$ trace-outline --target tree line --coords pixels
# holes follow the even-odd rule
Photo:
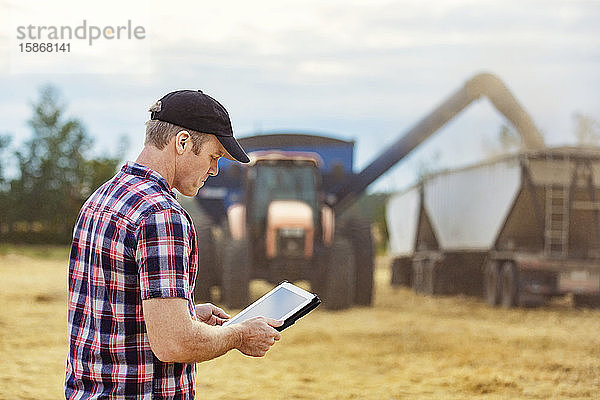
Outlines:
[[[32,106],[32,116],[27,122],[31,130],[31,138],[16,147],[12,135],[0,135],[0,243],[70,244],[72,232],[80,208],[93,191],[114,175],[123,158],[125,147],[113,155],[94,156],[93,141],[81,121],[66,115],[66,106],[60,97],[57,89],[51,86],[41,88],[38,99]],[[387,238],[384,213],[386,194],[364,195],[347,213],[373,217],[378,232]],[[380,251],[384,251],[385,239],[377,242]]]
[[[39,98],[32,106],[32,117],[27,121],[32,133],[31,137],[17,148],[12,147],[13,138],[9,135],[0,135],[0,230],[0,242],[19,243],[40,243],[63,244],[70,243],[74,224],[81,206],[94,190],[115,174],[116,170],[122,159],[125,147],[115,154],[93,155],[93,141],[81,121],[66,115],[66,106],[62,101],[56,88],[48,85],[40,90]]]
[[[81,205],[95,189],[114,175],[123,157],[126,144],[115,154],[94,155],[93,141],[81,121],[66,115],[66,107],[60,98],[57,89],[48,85],[40,90],[39,98],[32,106],[32,117],[27,121],[32,133],[31,137],[17,148],[12,147],[12,136],[0,134],[0,242],[67,244],[71,241],[72,229]],[[359,215],[370,215],[382,237],[378,247],[380,251],[384,250],[387,234],[385,219],[385,205],[387,194],[365,195],[353,208]],[[575,114],[575,136],[579,145],[597,145],[600,140],[600,123],[587,115]],[[513,130],[503,125],[498,140],[503,152],[520,145],[520,136]]]

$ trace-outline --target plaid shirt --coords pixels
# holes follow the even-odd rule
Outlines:
[[[99,188],[86,202],[80,212],[74,231],[69,266],[68,327],[70,343],[66,367],[65,394],[67,399],[194,399],[195,364],[163,363],[151,351],[143,317],[142,300],[160,297],[177,297],[188,299],[190,315],[195,319],[195,310],[192,296],[197,268],[196,234],[190,217],[179,204],[164,178],[154,171],[135,163],[127,163],[116,176]]]

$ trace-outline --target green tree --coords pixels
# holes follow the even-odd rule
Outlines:
[[[418,181],[422,180],[428,176],[433,174],[436,172],[441,170],[440,164],[441,154],[440,150],[436,149],[433,153],[426,158],[422,157],[417,160],[416,170]]]
[[[500,127],[499,136],[499,141],[503,152],[510,152],[518,150],[522,147],[522,139],[519,133],[514,129],[504,124]]]
[[[574,113],[575,127],[575,134],[576,140],[578,145],[598,145],[600,142],[600,123],[591,117],[587,115],[579,113]]]
[[[513,128],[503,123],[500,127],[497,137],[492,140],[484,140],[483,145],[483,149],[488,158],[499,156],[499,155],[513,153],[519,151],[522,147],[522,139],[519,133]]]
[[[386,203],[389,197],[388,193],[373,193],[371,194],[362,194],[357,200],[348,210],[344,212],[342,219],[367,219],[371,222],[374,244],[377,254],[384,254],[387,248],[388,238],[387,224],[385,217],[385,209]]]
[[[11,205],[9,187],[7,180],[4,174],[5,173],[4,169],[8,162],[7,148],[10,142],[10,136],[0,136],[0,237],[2,232],[7,230],[6,215],[7,217],[7,210],[9,210]]]
[[[0,193],[1,193],[8,189],[5,186],[6,182],[6,178],[4,175],[5,172],[4,169],[7,164],[8,158],[7,154],[7,150],[11,140],[11,137],[7,135],[1,135],[0,138]]]
[[[89,157],[93,142],[80,120],[65,117],[65,106],[60,99],[56,89],[51,86],[42,88],[39,101],[33,105],[33,116],[28,122],[32,130],[32,137],[23,145],[21,150],[15,152],[19,177],[11,181],[10,200],[12,204],[8,213],[10,232],[9,240],[32,242],[68,242],[79,209],[85,200],[100,184],[114,175],[120,156],[105,156],[94,158]]]

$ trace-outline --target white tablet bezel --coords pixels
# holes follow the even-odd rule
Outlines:
[[[305,299],[302,303],[292,309],[280,319],[284,321],[306,306],[308,304],[314,299],[315,295],[303,289],[288,282],[283,282],[251,304],[239,313],[223,324],[224,326],[237,323],[244,321],[243,317],[251,310],[273,294],[274,293],[281,288],[283,288],[301,296]]]

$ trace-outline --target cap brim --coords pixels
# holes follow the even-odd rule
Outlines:
[[[233,136],[216,136],[227,152],[228,153],[223,156],[233,161],[238,161],[244,163],[248,163],[250,160],[248,156],[240,145],[237,141]]]

